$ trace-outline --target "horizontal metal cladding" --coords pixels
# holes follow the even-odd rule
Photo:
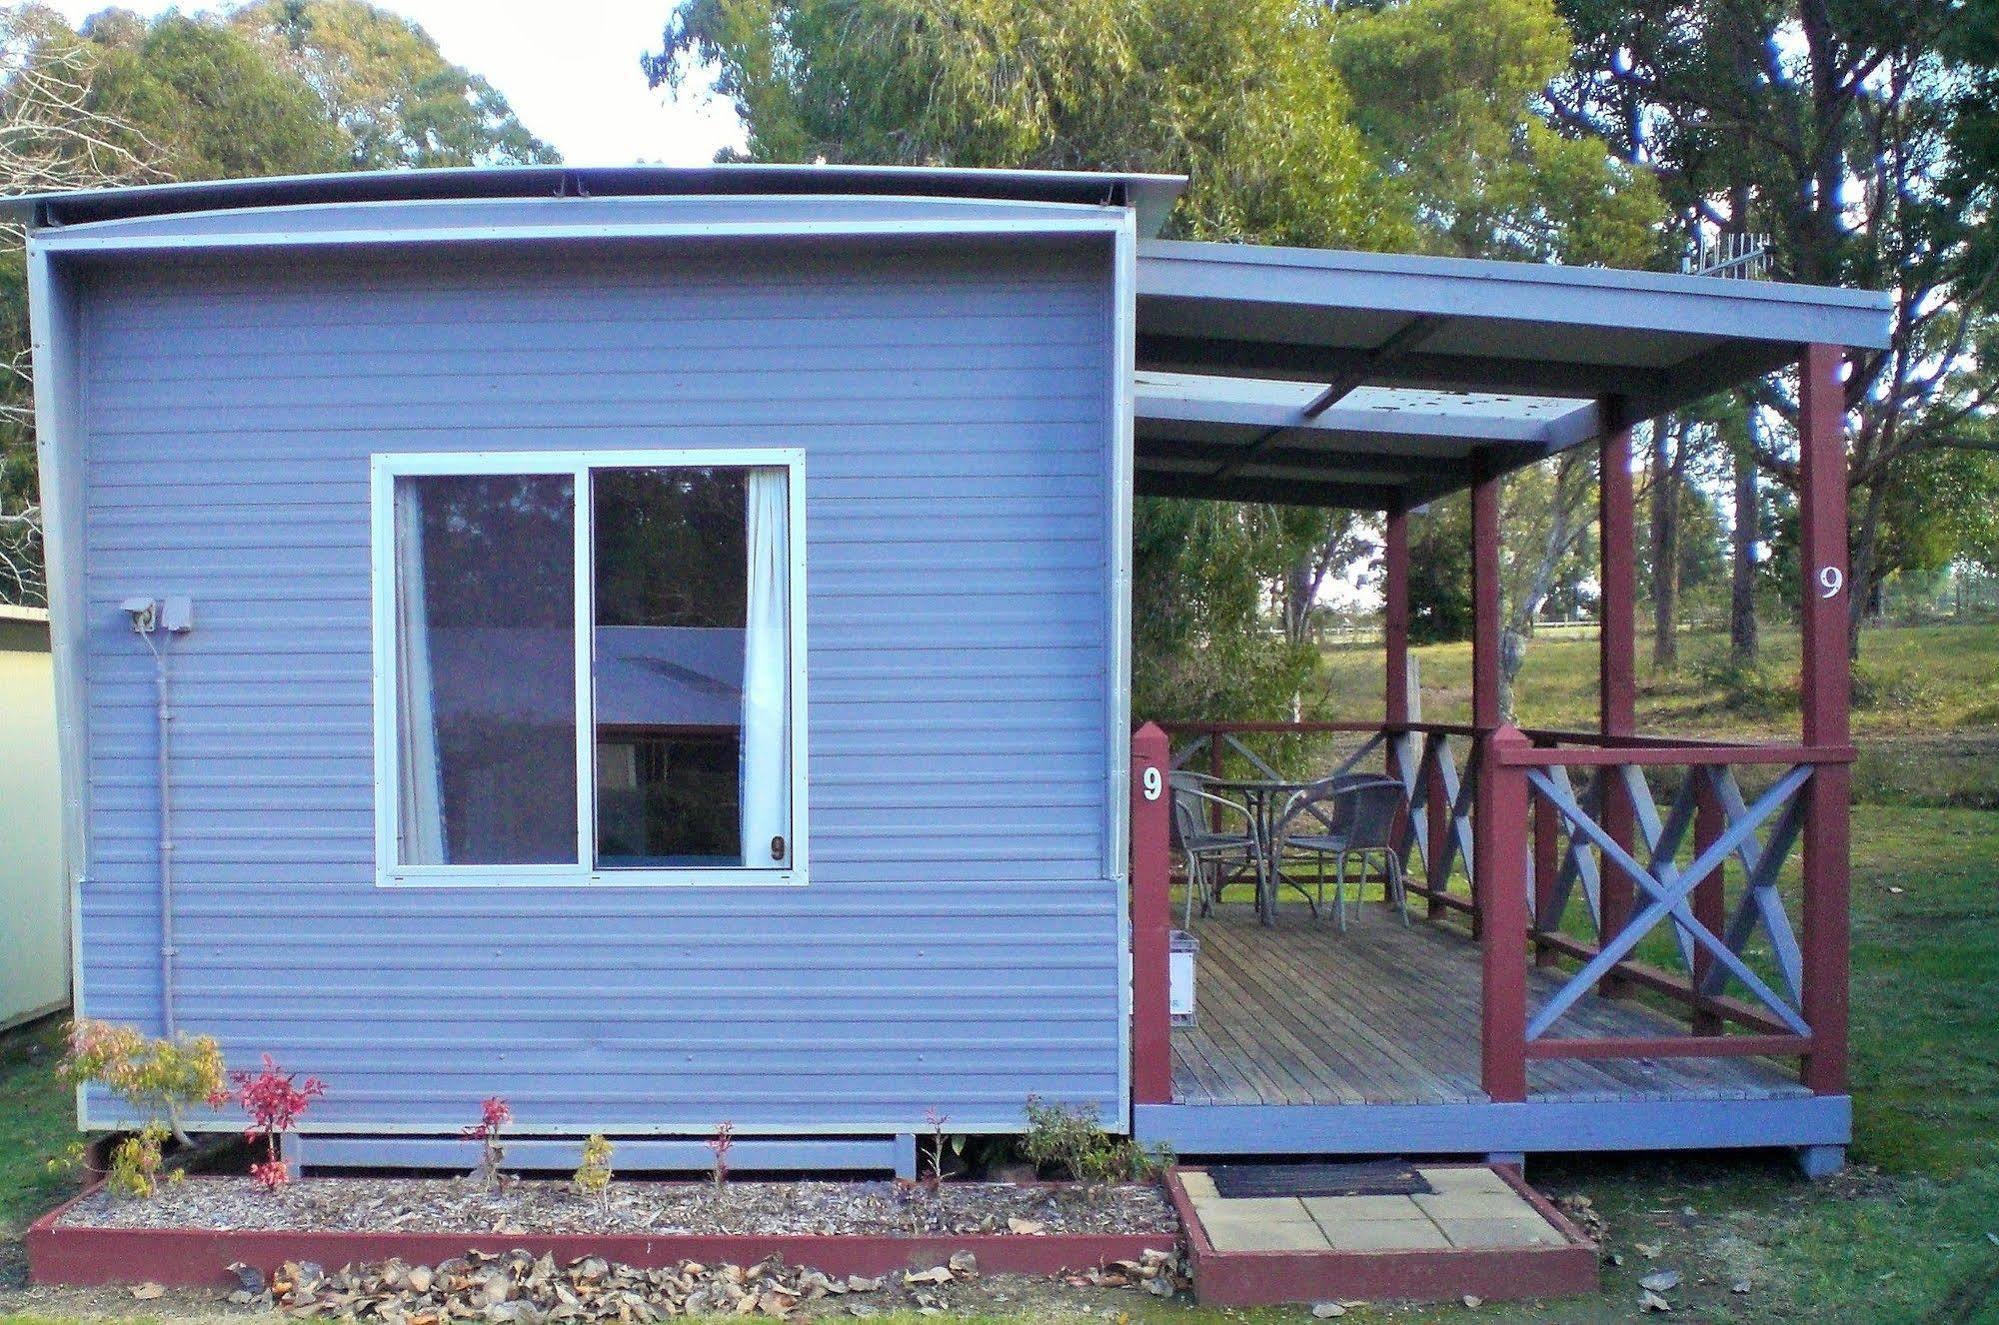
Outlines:
[[[1046,238],[613,251],[126,260],[80,273],[91,852],[81,914],[87,1011],[154,1025],[160,1009],[152,660],[117,608],[127,595],[190,594],[197,628],[170,644],[175,701],[178,1012],[183,1027],[216,1033],[239,1064],[264,1051],[330,1082],[314,1121],[327,1128],[454,1129],[501,1093],[525,1128],[917,1129],[931,1107],[966,1129],[1012,1127],[1029,1092],[1114,1109],[1119,1090],[1120,898],[1104,866],[1109,836],[1113,268],[1108,241]],[[803,447],[807,460],[810,884],[794,889],[377,887],[374,857],[368,460],[373,452],[767,446]]]

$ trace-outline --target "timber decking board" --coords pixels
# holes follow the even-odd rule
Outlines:
[[[1352,1104],[1480,1102],[1480,963],[1478,946],[1444,925],[1418,920],[1405,930],[1391,910],[1371,903],[1351,909],[1345,936],[1328,919],[1314,922],[1303,908],[1282,908],[1276,928],[1260,927],[1246,908],[1229,907],[1198,922],[1197,1025],[1173,1030],[1173,1092],[1182,1104]],[[1805,1094],[1795,1075],[1762,1059],[1538,1060],[1529,1064],[1529,1089],[1534,1098],[1585,1100],[1757,1098]],[[1553,1029],[1556,1035],[1652,1037],[1683,1034],[1686,1027],[1641,1004],[1591,995],[1580,1000]],[[1529,1009],[1540,1006],[1565,982],[1568,972],[1529,967]]]

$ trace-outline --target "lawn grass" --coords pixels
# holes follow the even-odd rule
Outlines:
[[[48,1168],[76,1140],[73,1090],[56,1080],[54,1068],[61,1054],[60,1020],[52,1018],[0,1036],[0,1236],[17,1237],[29,1221],[73,1185],[65,1174]]]
[[[1855,671],[1854,730],[1860,734],[1927,729],[1999,726],[1999,625],[1971,625],[1873,628],[1863,632],[1861,658]],[[1651,667],[1649,641],[1641,639],[1637,702],[1638,730],[1665,734],[1776,735],[1795,733],[1798,714],[1799,637],[1794,629],[1766,630],[1759,670],[1744,677],[1729,673],[1725,636],[1695,632],[1680,637],[1680,665],[1670,672]],[[1518,716],[1524,726],[1559,727],[1594,724],[1597,708],[1597,642],[1593,634],[1567,633],[1531,640],[1515,687]],[[1324,669],[1307,702],[1330,719],[1372,720],[1381,714],[1381,652],[1378,645],[1328,647]],[[1469,721],[1472,648],[1468,642],[1414,647],[1422,687],[1424,716],[1432,721]]]

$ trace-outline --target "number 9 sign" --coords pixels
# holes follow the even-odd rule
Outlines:
[[[1164,786],[1164,778],[1160,769],[1155,766],[1148,766],[1143,771],[1141,780],[1142,794],[1146,801],[1157,801],[1162,797]]]
[[[1828,565],[1820,568],[1816,576],[1822,599],[1830,600],[1840,593],[1844,584],[1844,575],[1842,570],[1836,566]]]

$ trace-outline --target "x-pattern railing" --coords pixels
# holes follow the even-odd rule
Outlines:
[[[1801,1013],[1802,960],[1776,883],[1802,822],[1805,788],[1815,773],[1811,764],[1790,765],[1753,803],[1745,803],[1732,770],[1726,766],[1690,767],[1663,815],[1642,766],[1624,763],[1597,770],[1595,807],[1583,806],[1563,768],[1528,768],[1527,784],[1560,815],[1569,843],[1551,914],[1536,919],[1538,929],[1556,928],[1578,878],[1598,897],[1602,880],[1590,889],[1588,849],[1594,848],[1604,869],[1629,880],[1646,904],[1612,934],[1600,934],[1596,952],[1527,1022],[1526,1039],[1536,1041],[1630,956],[1648,934],[1669,921],[1692,989],[1705,994],[1721,993],[1731,978],[1740,983],[1786,1028],[1803,1037],[1811,1032]],[[1741,860],[1748,880],[1733,920],[1719,934],[1694,912],[1694,891],[1711,879],[1719,883],[1721,870],[1731,857]],[[1613,782],[1634,810],[1638,842],[1628,849],[1601,822],[1605,788]],[[1699,814],[1703,787],[1720,802],[1720,831],[1682,867],[1679,857]],[[1760,924],[1770,943],[1786,992],[1779,994],[1745,959],[1747,942]],[[1600,928],[1601,905],[1593,899],[1590,914]],[[1696,954],[1710,959],[1704,972]]]
[[[1460,766],[1455,741],[1471,737],[1441,727],[1401,729],[1390,734],[1391,774],[1402,780],[1408,811],[1403,821],[1400,847],[1406,864],[1412,853],[1422,863],[1425,885],[1410,888],[1436,902],[1449,901],[1447,883],[1454,869],[1461,866],[1473,895],[1467,909],[1476,911],[1476,890],[1473,811],[1477,792],[1478,764],[1476,758]]]

